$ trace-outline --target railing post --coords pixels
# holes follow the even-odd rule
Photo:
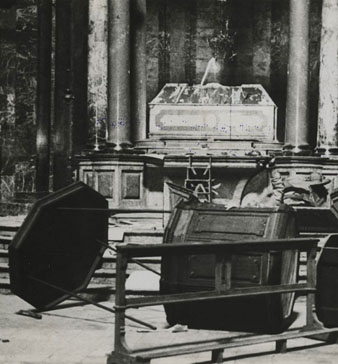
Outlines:
[[[279,353],[286,353],[287,351],[287,340],[276,340],[276,352]]]
[[[316,268],[316,260],[315,262],[317,251],[317,246],[313,246],[307,253],[307,282],[308,288],[316,288],[317,279]],[[315,305],[315,292],[311,291],[312,292],[307,292],[306,301],[306,328],[316,328],[318,323],[314,316],[313,312]]]
[[[126,254],[120,253],[122,252],[117,252],[116,261],[116,286],[115,309],[116,312],[115,317],[115,324],[114,351],[118,353],[125,353],[129,351],[129,350],[125,341],[125,306],[126,302],[125,293],[126,271],[128,262]]]
[[[223,354],[224,350],[223,349],[219,349],[217,350],[213,350],[212,353],[212,357],[211,359],[212,363],[217,363],[215,364],[222,363],[223,363]]]

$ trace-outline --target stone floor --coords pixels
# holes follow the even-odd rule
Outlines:
[[[60,364],[106,364],[106,354],[113,350],[114,320],[113,315],[101,309],[88,305],[83,305],[75,301],[69,301],[56,310],[44,313],[41,320],[14,314],[21,309],[30,309],[29,305],[17,297],[10,295],[0,295],[0,364],[43,364],[47,363]],[[224,362],[230,363],[285,364],[301,363],[308,364],[333,364],[338,362],[338,345],[325,345],[320,342],[308,339],[298,339],[288,341],[288,352],[284,354],[277,354],[273,352],[274,344],[270,343],[225,350],[224,355]],[[130,310],[129,314],[152,323],[159,328],[156,334],[145,332],[140,326],[127,321],[127,340],[134,347],[139,347],[143,345],[163,345],[170,342],[197,339],[225,334],[224,333],[193,330],[186,332],[174,333],[167,329],[162,307],[152,307],[147,309]],[[151,364],[205,364],[210,363],[210,352],[205,353],[153,360]],[[296,302],[295,311],[299,314],[295,325],[301,325],[304,319],[304,300]],[[106,302],[105,305],[112,306],[112,302]]]

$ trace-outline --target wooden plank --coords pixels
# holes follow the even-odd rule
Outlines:
[[[130,245],[119,245],[116,247],[118,252],[124,253],[131,257],[152,256],[165,255],[169,254],[176,255],[189,253],[190,254],[200,254],[213,252],[213,254],[226,253],[234,253],[252,251],[265,251],[274,250],[281,251],[291,249],[295,249],[309,251],[318,244],[319,239],[294,238],[292,239],[264,240],[226,242],[222,241],[207,244],[203,243],[196,243],[192,242],[181,244],[170,244],[154,245],[148,244],[140,246]]]
[[[233,233],[240,233],[244,235],[249,233],[253,235],[263,236],[265,229],[266,220],[267,220],[265,216],[258,216],[246,215],[240,216],[224,215],[208,214],[203,212],[199,214],[199,215],[194,225],[194,233],[210,233],[217,233],[225,235]]]
[[[182,355],[207,351],[239,347],[253,345],[270,342],[286,340],[304,337],[310,337],[316,335],[334,333],[338,332],[338,328],[329,329],[323,328],[325,329],[301,330],[303,329],[291,330],[281,334],[271,335],[254,335],[250,336],[250,334],[237,338],[229,338],[219,339],[205,343],[201,342],[196,345],[196,342],[172,346],[174,347],[166,346],[165,348],[146,350],[143,352],[134,352],[132,355],[138,358],[146,359],[151,358],[156,358],[180,355]]]
[[[152,296],[127,299],[124,308],[131,308],[151,306],[170,303],[177,303],[193,301],[202,301],[219,299],[240,297],[244,297],[265,295],[278,294],[290,292],[315,292],[315,288],[309,288],[307,284],[298,284],[274,285],[267,286],[242,288],[231,289],[227,291],[223,291],[219,293],[215,291],[202,291],[156,296]]]

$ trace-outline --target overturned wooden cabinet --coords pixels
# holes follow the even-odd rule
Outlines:
[[[276,239],[297,237],[296,216],[294,210],[286,206],[275,208],[235,208],[227,210],[222,206],[196,202],[182,202],[175,209],[165,232],[164,243],[212,243],[241,240]],[[181,323],[193,328],[238,330],[273,333],[280,332],[286,329],[290,323],[295,294],[289,293],[283,293],[269,296],[255,296],[205,302],[199,302],[165,305],[167,319],[170,324]],[[298,261],[298,250],[287,250],[283,252],[270,251],[262,252],[250,251],[232,256],[231,269],[231,286],[235,288],[295,283],[297,279]],[[190,255],[188,256],[172,256],[164,257],[162,261],[162,268],[161,289],[162,293],[189,292],[215,289],[215,255]]]

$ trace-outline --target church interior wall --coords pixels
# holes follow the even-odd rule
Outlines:
[[[178,0],[147,0],[147,102],[151,101],[166,82],[186,82],[192,84],[201,82],[206,65],[213,53],[209,42],[214,38],[221,39],[223,34],[230,34],[234,45],[224,58],[217,54],[224,67],[219,74],[206,80],[208,82],[218,82],[228,85],[236,85],[244,83],[261,83],[278,106],[278,139],[283,143],[285,120],[288,41],[288,2],[273,0],[233,0],[223,1],[189,0],[183,2]],[[15,191],[34,191],[34,165],[36,138],[37,44],[37,0],[20,0],[7,7],[0,7],[1,49],[0,85],[1,163],[1,199],[5,200],[13,197]],[[107,48],[107,5],[105,0],[84,1],[72,0],[73,9],[81,10],[72,19],[71,33],[72,37],[71,49],[72,70],[75,81],[75,96],[72,114],[72,154],[78,153],[85,146],[88,130],[97,119],[102,120],[106,118]],[[310,106],[311,139],[315,147],[318,101],[318,86],[321,13],[321,0],[311,1],[310,30]],[[52,127],[52,143],[50,147],[53,154],[53,131]],[[94,16],[95,22],[90,21]]]

